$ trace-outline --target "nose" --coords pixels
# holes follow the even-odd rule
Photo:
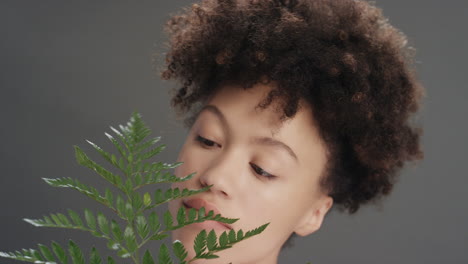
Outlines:
[[[209,165],[200,177],[199,180],[202,187],[213,185],[210,189],[211,192],[227,197],[231,197],[236,189],[240,182],[242,160],[234,155],[234,153],[226,153],[221,154],[215,159],[211,161]]]

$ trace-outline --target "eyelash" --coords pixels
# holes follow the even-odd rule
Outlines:
[[[268,180],[272,180],[277,177],[273,175],[263,170],[263,169],[256,165],[252,163],[249,163],[250,165],[257,175],[261,176],[267,179]],[[202,137],[199,135],[197,135],[196,140],[204,147],[212,147],[215,145],[220,145],[215,142]]]

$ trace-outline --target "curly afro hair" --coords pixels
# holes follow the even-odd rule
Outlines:
[[[193,113],[196,105],[202,103],[226,82],[234,82],[247,89],[259,82],[275,82],[275,87],[258,106],[265,108],[274,100],[281,102],[281,120],[292,118],[298,110],[300,99],[310,103],[321,134],[327,145],[331,154],[327,165],[328,169],[321,182],[322,186],[333,199],[339,209],[354,213],[364,204],[376,200],[391,192],[397,173],[407,161],[415,161],[423,157],[419,141],[422,129],[411,125],[410,118],[418,109],[424,90],[416,79],[412,63],[412,49],[408,47],[405,35],[390,25],[380,9],[365,1],[347,0],[206,0],[199,4],[194,4],[182,13],[174,16],[167,22],[166,29],[170,35],[169,50],[166,56],[166,65],[162,72],[162,78],[166,80],[178,80],[181,86],[175,89],[172,104],[180,115]],[[186,122],[189,127],[193,121],[193,117]]]

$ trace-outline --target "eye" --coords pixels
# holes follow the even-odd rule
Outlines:
[[[257,174],[268,179],[268,180],[272,180],[277,177],[273,175],[263,170],[263,169],[256,165],[252,163],[250,163],[251,166],[255,172]]]
[[[197,141],[201,143],[204,147],[213,147],[214,145],[218,145],[218,146],[220,145],[213,141],[212,141],[200,136],[201,135],[197,135],[196,140]]]

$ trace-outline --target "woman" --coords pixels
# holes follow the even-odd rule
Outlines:
[[[418,110],[422,89],[414,76],[405,36],[389,24],[378,8],[364,1],[344,0],[309,0],[291,1],[267,0],[249,1],[210,0],[194,5],[183,13],[172,17],[166,26],[170,35],[170,49],[166,57],[167,67],[162,74],[163,79],[180,81],[181,85],[171,101],[180,115],[185,117],[189,133],[177,159],[184,163],[174,171],[180,177],[197,172],[191,180],[176,184],[172,187],[196,189],[213,184],[208,192],[171,202],[169,207],[174,217],[180,207],[206,208],[229,218],[241,218],[231,225],[222,225],[216,222],[189,225],[173,232],[173,239],[182,241],[189,251],[189,260],[193,257],[193,239],[203,229],[215,229],[218,234],[229,229],[248,231],[269,222],[267,229],[258,235],[236,244],[233,248],[219,252],[220,259],[198,261],[194,263],[246,263],[267,264],[276,263],[281,249],[288,245],[294,235],[306,236],[317,231],[331,207],[354,214],[364,204],[373,202],[390,193],[399,171],[406,162],[423,158],[419,143],[420,131],[409,123],[410,115]]]

